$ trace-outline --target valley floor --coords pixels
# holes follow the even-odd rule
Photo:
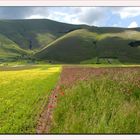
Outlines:
[[[122,66],[118,65],[114,66],[102,65],[64,65],[61,71],[61,65],[44,65],[2,66],[0,68],[0,107],[0,133],[28,134],[39,133],[140,133],[140,69],[139,65],[126,65]]]

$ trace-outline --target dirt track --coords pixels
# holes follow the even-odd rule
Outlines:
[[[38,121],[37,128],[37,130],[36,130],[38,134],[47,133],[49,133],[49,130],[51,126],[51,123],[53,111],[57,104],[57,98],[59,94],[63,96],[64,95],[63,88],[66,87],[71,87],[75,82],[80,81],[86,80],[94,73],[95,73],[95,69],[91,68],[87,68],[73,67],[63,67],[62,74],[61,72],[60,80],[57,86],[52,92],[51,96],[49,97],[49,101],[47,105],[44,107],[43,112],[42,112]],[[99,74],[103,71],[99,71],[95,74]]]

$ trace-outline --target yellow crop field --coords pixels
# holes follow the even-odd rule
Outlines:
[[[61,67],[59,66],[36,66],[38,67],[33,67],[29,68],[23,67],[11,68],[0,70],[0,123],[0,133],[35,133],[37,120],[38,117],[43,108],[43,107],[47,102],[51,91],[55,86],[58,80],[61,69]]]

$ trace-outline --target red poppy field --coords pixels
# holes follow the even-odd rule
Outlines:
[[[77,67],[73,66],[64,66],[61,73],[59,82],[56,87],[52,92],[49,98],[48,102],[44,108],[38,120],[37,129],[37,133],[139,133],[140,131],[140,67],[131,67],[101,68],[85,67],[81,66]]]

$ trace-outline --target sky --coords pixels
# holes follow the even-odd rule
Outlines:
[[[61,22],[75,24],[85,24],[93,26],[106,27],[126,27],[131,28],[136,27],[140,27],[140,7],[0,7],[0,19],[50,19]]]

